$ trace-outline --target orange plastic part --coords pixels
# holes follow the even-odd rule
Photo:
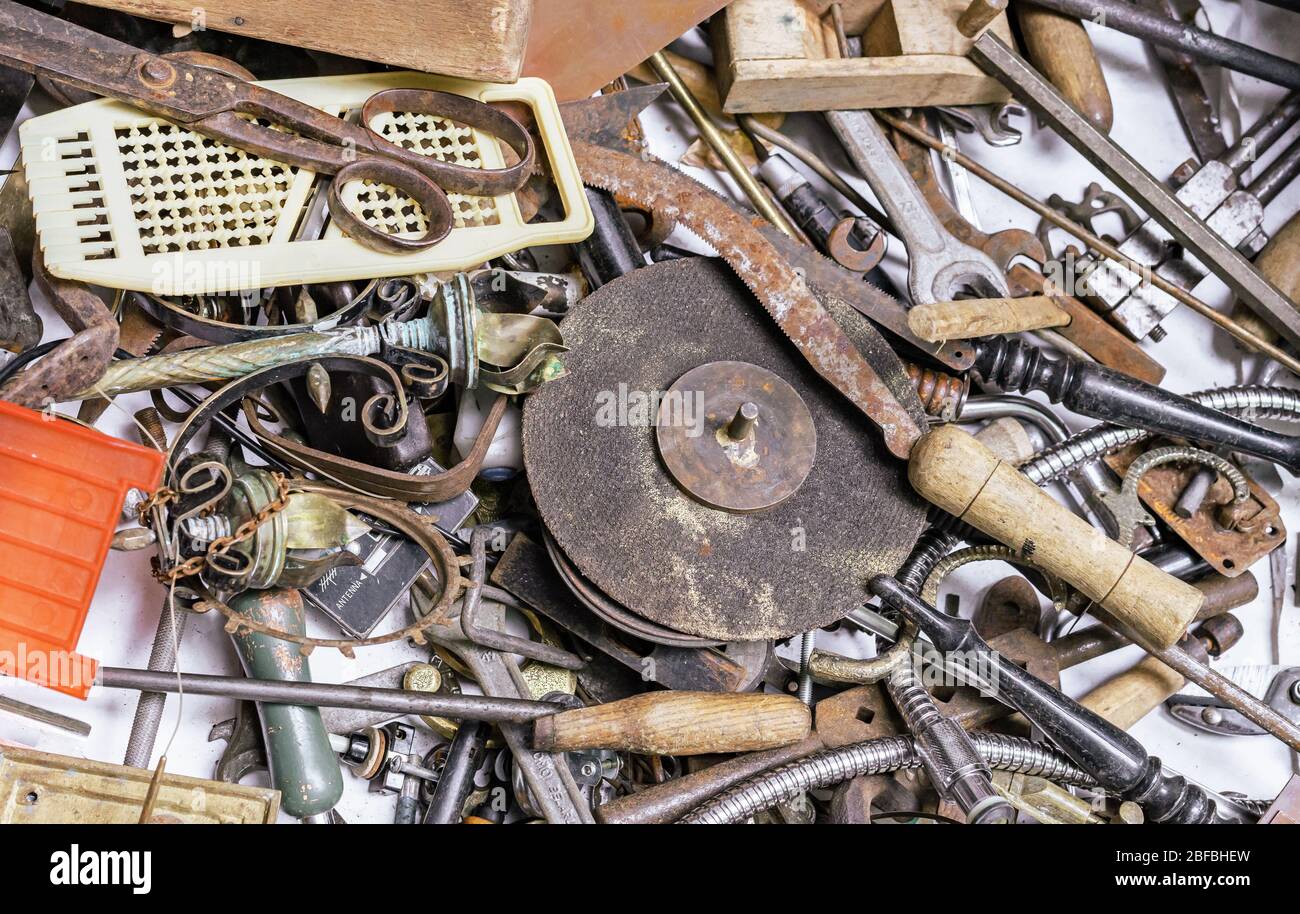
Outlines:
[[[84,700],[98,670],[95,660],[74,653],[129,489],[135,487],[151,493],[161,484],[165,455],[10,403],[0,402],[0,673],[17,676]]]

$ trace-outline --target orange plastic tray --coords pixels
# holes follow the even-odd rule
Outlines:
[[[124,441],[5,402],[0,402],[0,672],[24,678],[64,693],[86,698],[98,664],[74,653],[129,489],[135,486],[151,493],[161,484],[165,456],[160,452]]]

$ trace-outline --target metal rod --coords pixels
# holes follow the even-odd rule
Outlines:
[[[1247,190],[1264,206],[1271,202],[1300,172],[1300,139],[1297,139],[1248,185]]]
[[[711,148],[760,214],[787,236],[799,240],[804,238],[782,209],[768,195],[757,179],[753,176],[680,76],[673,65],[662,52],[657,52],[649,58],[649,62],[661,79],[667,83],[674,97],[695,124],[702,137]]]
[[[82,721],[10,698],[0,697],[0,711],[29,719],[36,722],[57,728],[81,737],[89,736],[91,732],[91,725]]]
[[[101,667],[95,684],[110,688],[173,693],[178,691],[178,682],[187,694],[208,695],[271,703],[344,708],[494,722],[527,723],[566,710],[556,703],[472,695],[442,695],[401,690],[304,682],[278,681],[186,673],[177,674],[113,667]]]
[[[1300,93],[1292,92],[1286,96],[1269,112],[1261,117],[1221,159],[1222,163],[1238,174],[1251,164],[1288,131],[1300,118]]]
[[[1086,20],[1160,46],[1177,50],[1195,59],[1225,67],[1287,88],[1300,89],[1300,64],[1247,45],[1163,16],[1155,15],[1124,0],[1028,0],[1033,4],[1070,16]]]
[[[1300,727],[1252,695],[1238,684],[1197,660],[1185,651],[1176,647],[1156,650],[1146,645],[1142,645],[1149,653],[1193,683],[1215,696],[1296,751],[1300,751]]]
[[[892,127],[930,148],[950,156],[974,175],[1068,233],[1083,241],[1101,255],[1128,268],[1149,283],[1213,322],[1245,345],[1277,361],[1291,371],[1300,374],[1300,361],[1288,353],[1164,278],[1145,266],[1123,255],[1119,250],[1091,232],[1037,200],[1005,179],[911,124],[883,111],[875,111],[876,115]]]
[[[1300,727],[1252,695],[1236,683],[1202,663],[1178,646],[1157,649],[1095,604],[1091,612],[1105,624],[1122,632],[1147,652],[1190,681],[1216,697],[1296,751],[1300,751]]]
[[[1125,151],[1089,123],[1058,91],[993,33],[987,31],[971,46],[970,58],[1000,82],[1074,148],[1113,181],[1256,312],[1292,344],[1300,344],[1300,314],[1291,302],[1240,254],[1198,218],[1162,184]],[[1186,293],[1154,274],[1149,280],[1163,291],[1208,316],[1218,313],[1198,301],[1194,306],[1182,298]],[[1224,317],[1220,326],[1237,326]],[[1145,276],[1147,272],[1139,268],[1138,276]]]
[[[164,692],[142,691],[139,696],[123,762],[128,767],[149,768],[167,699]],[[148,671],[171,674],[177,664],[177,651],[183,638],[190,613],[187,608],[175,606],[171,595],[163,600],[159,620],[148,663]]]
[[[477,619],[482,600],[486,570],[486,544],[491,532],[485,525],[475,529],[471,537],[472,572],[463,598],[460,619],[461,631],[470,642],[508,654],[517,654],[546,664],[573,671],[582,669],[585,665],[581,657],[557,646],[537,642],[479,625]]]

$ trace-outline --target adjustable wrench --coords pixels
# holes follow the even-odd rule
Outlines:
[[[972,293],[981,297],[1007,297],[1009,293],[1006,277],[990,257],[953,236],[933,212],[874,117],[869,111],[827,111],[826,117],[849,155],[891,218],[907,250],[909,265],[908,286],[913,305],[952,301],[962,293]]]

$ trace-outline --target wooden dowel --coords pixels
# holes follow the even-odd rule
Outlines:
[[[1071,321],[1070,315],[1056,304],[1051,296],[1039,295],[1013,298],[971,299],[918,305],[908,312],[908,327],[922,340],[936,342],[1067,326]]]

